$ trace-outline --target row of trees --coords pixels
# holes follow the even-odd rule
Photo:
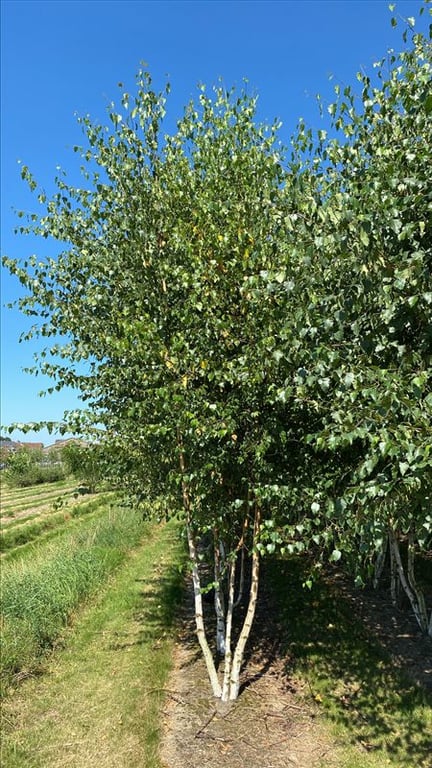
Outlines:
[[[53,482],[64,479],[65,475],[65,469],[60,460],[60,455],[56,452],[44,455],[41,449],[32,449],[22,448],[16,451],[12,451],[6,447],[2,447],[0,454],[0,465],[2,472],[2,476],[6,479],[9,484],[15,487],[24,487],[46,483]]]
[[[238,697],[240,666],[256,606],[261,554],[310,551],[317,569],[326,560],[346,562],[359,582],[378,576],[389,545],[393,581],[405,589],[421,628],[432,633],[422,592],[415,581],[414,556],[431,538],[432,349],[431,150],[432,143],[431,42],[411,31],[404,51],[379,61],[373,80],[360,73],[358,88],[336,89],[335,102],[329,105],[330,127],[315,134],[301,123],[287,150],[278,142],[279,125],[265,126],[256,123],[256,97],[217,87],[211,96],[201,87],[197,100],[187,106],[173,135],[163,135],[167,91],[157,95],[146,71],[138,72],[136,95],[123,94],[120,107],[110,106],[108,127],[82,119],[87,146],[74,148],[83,160],[84,187],[68,185],[64,175],[57,177],[58,192],[49,200],[37,190],[46,212],[20,229],[68,244],[55,260],[4,261],[27,289],[20,308],[40,320],[30,333],[56,339],[40,360],[40,368],[54,377],[58,386],[75,385],[89,409],[67,416],[67,428],[88,432],[110,447],[110,468],[137,497],[165,499],[166,514],[181,514],[187,534],[194,585],[197,631],[215,696],[226,700]],[[203,621],[200,542],[204,534],[212,539],[218,652],[225,656],[223,679],[219,679]],[[244,602],[242,626],[234,635],[233,615]],[[400,541],[408,541],[408,557],[404,567]],[[27,167],[22,174],[34,190],[38,188]]]
[[[44,452],[40,449],[23,447],[13,451],[9,448],[2,448],[0,456],[1,469],[7,482],[14,487],[25,487],[59,481],[70,475],[85,485],[89,492],[94,492],[98,484],[107,473],[102,460],[102,452],[100,446],[71,443],[65,447]]]

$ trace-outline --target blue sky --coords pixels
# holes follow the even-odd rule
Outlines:
[[[372,63],[383,56],[389,47],[401,48],[402,25],[393,31],[387,2],[380,0],[170,0],[2,0],[2,102],[1,185],[2,254],[24,258],[33,253],[41,257],[55,254],[55,245],[12,234],[17,221],[14,210],[34,211],[39,207],[20,178],[19,160],[29,166],[41,186],[52,191],[57,165],[67,170],[76,167],[72,147],[83,139],[75,115],[89,114],[96,120],[104,121],[106,105],[119,96],[118,82],[131,91],[141,60],[146,62],[157,87],[162,88],[168,77],[172,87],[167,114],[175,121],[201,81],[209,87],[222,78],[226,86],[241,85],[245,77],[259,96],[259,118],[270,121],[277,117],[284,122],[280,137],[287,142],[300,116],[316,128],[320,121],[315,98],[319,92],[326,103],[331,100],[335,83],[355,84],[355,73],[360,69],[372,72]],[[8,310],[2,306],[21,295],[18,282],[2,271],[1,369],[2,373],[1,423],[60,420],[64,411],[79,405],[74,392],[66,391],[42,398],[37,395],[50,382],[24,373],[22,369],[32,364],[35,343],[18,343],[19,336],[30,324],[17,310]],[[425,29],[428,22],[426,15],[419,19],[420,1],[397,1],[395,15],[416,17],[418,29]],[[16,430],[14,439],[53,441],[46,431],[24,435]]]

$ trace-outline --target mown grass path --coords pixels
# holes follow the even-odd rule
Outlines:
[[[155,527],[139,548],[135,549],[96,599],[77,616],[75,626],[64,639],[64,648],[53,655],[41,676],[24,682],[14,694],[3,702],[4,732],[1,760],[2,768],[135,768],[154,768],[158,767],[159,715],[164,687],[171,663],[174,638],[170,629],[182,595],[181,565],[184,559],[183,547],[174,524]]]

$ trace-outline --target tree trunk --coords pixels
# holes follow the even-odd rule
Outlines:
[[[390,588],[391,598],[393,606],[397,606],[397,583],[398,585],[397,576],[397,571],[393,546],[392,546],[390,542]],[[389,534],[389,543],[390,541],[390,532]]]
[[[234,654],[232,665],[229,689],[229,698],[231,701],[237,699],[239,693],[240,683],[240,672],[244,654],[245,647],[251,630],[256,608],[258,593],[260,562],[259,552],[256,547],[260,533],[261,513],[260,507],[255,502],[255,510],[253,539],[252,568],[249,601],[248,607],[242,629],[239,636]]]
[[[234,593],[236,566],[236,559],[231,559],[229,566],[228,606],[227,610],[225,646],[225,662],[222,695],[222,700],[226,702],[229,698],[232,663],[232,625],[234,606]]]
[[[427,617],[422,613],[422,609],[419,603],[417,594],[412,588],[408,580],[407,580],[403,566],[396,535],[394,531],[390,531],[390,546],[393,554],[399,580],[409,600],[418,624],[423,632],[427,633],[428,629],[427,622]]]
[[[185,479],[182,479],[182,491],[183,501],[186,517],[187,534],[189,549],[189,553],[192,566],[192,573],[194,593],[195,611],[195,616],[197,636],[204,658],[214,696],[220,698],[222,694],[222,690],[218,678],[217,672],[212,654],[208,644],[205,629],[203,613],[202,594],[199,574],[197,550],[192,528],[190,495],[188,485]],[[181,440],[179,438],[179,458],[181,474],[184,478],[185,472],[185,460]]]
[[[413,532],[410,530],[408,538],[407,569],[408,580],[411,588],[416,597],[421,623],[422,631],[428,632],[428,619],[425,599],[423,591],[419,588],[416,581],[414,565],[415,561],[415,540]]]
[[[215,587],[214,604],[216,616],[216,645],[218,653],[225,655],[226,646],[225,641],[225,601],[222,582],[225,553],[223,545],[219,538],[218,531],[215,529],[213,533],[214,537],[214,565]]]
[[[204,658],[214,696],[220,698],[222,694],[221,686],[219,682],[216,668],[212,654],[207,640],[204,622],[202,596],[198,565],[197,549],[191,529],[190,521],[188,521],[187,530],[190,558],[192,565],[192,574],[194,591],[195,611],[195,616],[197,636]]]
[[[375,564],[374,570],[373,587],[377,589],[384,568],[388,546],[388,535],[386,535],[385,539],[382,545],[381,549],[378,553]]]
[[[239,543],[238,548],[240,551],[240,573],[238,593],[234,603],[234,608],[238,606],[241,602],[243,597],[244,586],[245,564],[245,539],[248,526],[248,518],[246,514],[243,524],[242,536]]]

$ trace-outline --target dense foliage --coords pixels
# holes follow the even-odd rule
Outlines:
[[[4,477],[10,486],[17,487],[28,487],[34,485],[59,481],[65,478],[65,470],[57,453],[43,453],[42,450],[34,449],[21,448],[17,451],[3,450],[2,459]]]
[[[104,453],[98,444],[93,445],[89,444],[82,444],[78,442],[71,442],[61,450],[61,458],[68,472],[74,476],[78,482],[82,483],[89,493],[94,493],[104,473]]]
[[[393,578],[405,588],[422,629],[427,630],[426,606],[414,574],[414,552],[430,540],[432,382],[431,189],[432,106],[430,41],[410,29],[405,50],[377,62],[375,77],[359,74],[359,89],[336,89],[329,130],[314,134],[301,123],[288,151],[278,141],[279,126],[257,125],[255,97],[217,87],[212,97],[201,87],[197,101],[188,105],[172,136],[162,134],[167,93],[155,94],[148,73],[138,73],[136,95],[123,94],[120,109],[111,104],[109,128],[82,119],[87,146],[74,148],[83,160],[84,187],[70,186],[62,175],[57,179],[58,193],[50,200],[38,193],[47,213],[21,228],[68,244],[56,259],[5,262],[29,291],[20,303],[23,310],[41,320],[30,333],[57,339],[39,363],[60,385],[78,386],[88,407],[87,415],[68,414],[68,428],[93,427],[111,451],[111,467],[134,492],[166,498],[168,513],[183,508],[195,581],[197,623],[201,614],[198,541],[205,532],[213,534],[219,650],[227,654],[224,687],[219,690],[214,667],[209,670],[216,695],[236,697],[239,677],[229,671],[239,666],[255,608],[260,554],[276,550],[313,551],[318,567],[325,557],[349,563],[359,582],[379,572],[389,539]],[[253,559],[248,608],[232,661],[231,618],[236,601],[236,564],[246,553]],[[408,540],[408,560],[404,570],[399,543]],[[37,188],[28,168],[22,173],[33,189]],[[205,629],[197,628],[206,654]]]

